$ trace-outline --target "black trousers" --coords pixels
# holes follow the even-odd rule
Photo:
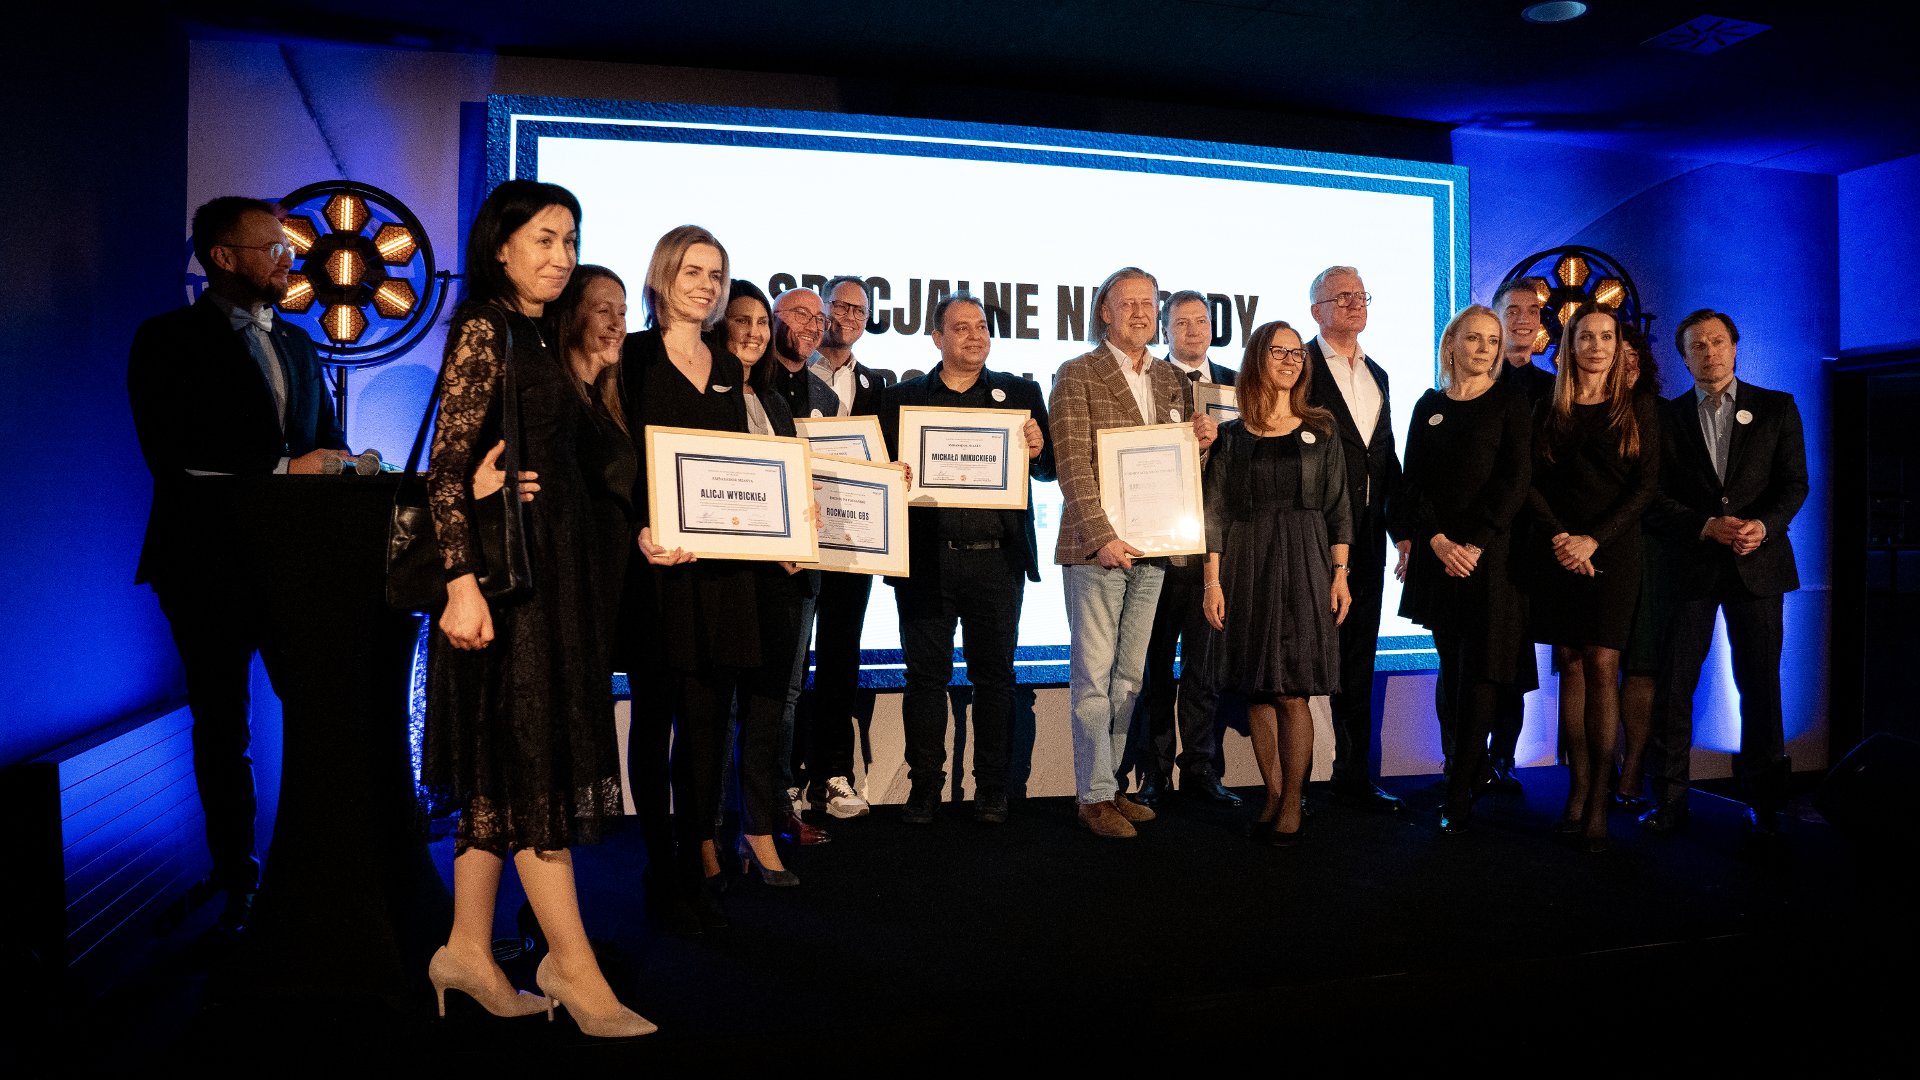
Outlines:
[[[700,853],[702,843],[717,840],[717,829],[733,699],[742,673],[728,668],[694,672],[677,672],[671,759],[674,840],[677,852],[677,864],[688,883],[697,883],[703,875]]]
[[[976,790],[1006,790],[1012,732],[1015,647],[1025,582],[1023,569],[1013,564],[1006,549],[957,550],[938,544],[939,573],[928,584],[907,577],[895,588],[906,674],[903,708],[906,757],[913,786],[940,785],[945,779],[948,720],[948,689],[953,673],[953,643],[958,623],[972,696],[973,766]]]
[[[1721,599],[1672,599],[1663,629],[1662,667],[1657,682],[1648,754],[1659,800],[1674,804],[1686,800],[1694,731],[1693,698],[1712,640],[1716,610],[1724,613],[1731,650],[1734,680],[1740,696],[1741,750],[1735,756],[1735,770],[1747,801],[1758,810],[1773,811],[1785,803],[1791,768],[1785,753],[1779,670],[1783,644],[1783,596],[1742,595]]]
[[[1216,720],[1217,696],[1208,653],[1214,633],[1201,610],[1205,573],[1204,556],[1190,557],[1185,565],[1166,567],[1148,649],[1143,691],[1137,703],[1128,745],[1128,762],[1121,769],[1169,781],[1177,763],[1183,780],[1217,779],[1223,772],[1222,732]],[[1181,662],[1181,674],[1175,679],[1176,645]],[[1175,727],[1180,749],[1175,751]]]
[[[1517,743],[1523,728],[1526,692],[1512,686],[1503,686],[1496,687],[1494,712],[1491,731],[1491,755],[1495,761],[1513,761],[1517,752]]]
[[[1466,675],[1465,642],[1461,635],[1435,631],[1434,638],[1440,666],[1436,689],[1436,705],[1444,752],[1448,759],[1448,806],[1457,813],[1470,806],[1472,786],[1488,763],[1488,738],[1497,714],[1499,687],[1491,681]]]
[[[1340,691],[1330,699],[1335,745],[1333,776],[1335,784],[1358,785],[1371,783],[1374,768],[1370,762],[1375,722],[1374,695],[1374,672],[1381,607],[1386,547],[1384,530],[1378,523],[1369,528],[1356,523],[1358,534],[1350,546],[1348,580],[1353,605],[1339,629]]]
[[[872,586],[872,575],[827,572],[823,575],[818,602],[810,741],[806,765],[806,780],[816,791],[829,777],[854,775],[854,730],[859,697],[860,640]]]
[[[776,570],[767,570],[759,591],[762,666],[742,674],[738,682],[735,714],[738,719],[738,772],[742,831],[758,836],[776,833],[789,809],[785,793],[785,757],[788,738],[785,725],[785,710],[807,596],[800,580],[805,574],[779,578]]]
[[[172,584],[156,590],[182,662],[192,720],[192,744],[195,775],[203,810],[214,885],[231,891],[250,892],[258,888],[261,864],[255,852],[257,803],[250,749],[250,668],[255,651],[261,651],[270,676],[278,665],[263,633],[262,617],[246,584],[237,581],[195,579],[192,583]]]

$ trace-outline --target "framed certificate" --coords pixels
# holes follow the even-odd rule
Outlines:
[[[813,454],[860,461],[883,463],[889,460],[887,448],[878,417],[874,416],[795,418],[794,422],[799,436],[807,440]]]
[[[900,453],[913,472],[908,493],[909,505],[953,508],[1026,509],[1028,494],[1028,454],[1024,428],[1029,416],[1027,410],[942,408],[900,406]]]
[[[803,439],[649,425],[645,430],[650,519],[654,542],[668,548],[681,548],[702,557],[814,563],[818,551],[813,523],[808,445]]]
[[[1212,383],[1201,383],[1194,386],[1195,409],[1219,423],[1239,418],[1235,387]]]
[[[1118,537],[1148,555],[1204,554],[1205,528],[1198,445],[1191,423],[1103,429],[1096,433],[1101,505]]]
[[[822,570],[905,577],[908,573],[907,486],[903,468],[893,463],[873,464],[817,455],[811,457],[812,480],[819,486],[814,494],[821,511],[817,568]]]

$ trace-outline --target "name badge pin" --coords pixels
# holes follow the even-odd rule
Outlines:
[[[859,374],[858,379],[859,383],[862,388],[865,389],[870,387],[868,376],[864,374]]]
[[[991,391],[992,399],[997,402],[1004,402],[1007,398],[1006,392],[1002,389],[996,388]]]
[[[1306,444],[1311,445],[1317,441],[1316,437],[1312,431],[1303,430],[1301,433],[1301,441]]]
[[[1753,420],[1753,415],[1749,410],[1741,409],[1736,412],[1735,419],[1739,424],[1746,425],[1751,424]]]
[[[1180,414],[1178,408],[1170,408],[1168,412],[1170,422],[1179,422],[1180,418]]]
[[[730,391],[732,388],[730,385],[712,384],[710,388],[715,392],[722,393]]]
[[[823,414],[822,410],[818,408],[811,409],[810,418],[822,418]]]
[[[1444,415],[1436,413],[1431,415],[1427,423],[1430,426],[1437,426],[1444,421]]]

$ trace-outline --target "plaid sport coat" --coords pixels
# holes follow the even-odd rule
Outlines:
[[[1056,374],[1048,405],[1049,426],[1053,440],[1057,478],[1064,501],[1054,559],[1058,565],[1093,563],[1099,550],[1117,537],[1100,504],[1096,432],[1102,429],[1188,421],[1193,414],[1192,385],[1169,364],[1149,356],[1146,361],[1155,401],[1153,415],[1142,418],[1135,398],[1112,349],[1103,341],[1090,351],[1064,363]]]

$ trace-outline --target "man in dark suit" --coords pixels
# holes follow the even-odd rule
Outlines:
[[[976,820],[993,825],[1006,821],[1017,633],[1026,580],[1040,581],[1031,491],[1025,510],[918,508],[909,510],[910,577],[893,579],[906,673],[903,713],[911,789],[902,817],[909,824],[931,824],[946,777],[947,689],[952,677],[955,623],[962,628],[968,680],[974,688],[971,707]],[[939,300],[931,310],[932,339],[942,359],[931,371],[889,389],[882,399],[879,418],[897,456],[900,407],[1026,410],[1025,443],[1029,478],[1054,479],[1053,454],[1040,387],[1029,379],[984,368],[991,344],[985,305],[964,291]]]
[[[1172,769],[1179,764],[1181,793],[1229,807],[1241,805],[1241,798],[1222,784],[1221,736],[1216,718],[1217,696],[1204,659],[1213,632],[1200,611],[1204,557],[1168,559],[1148,647],[1145,681],[1128,744],[1140,784],[1130,797],[1141,805],[1156,806],[1173,786]],[[1213,336],[1208,300],[1198,291],[1186,290],[1173,293],[1162,306],[1161,325],[1170,350],[1166,362],[1193,386],[1234,384],[1234,371],[1211,361],[1207,355]],[[1180,677],[1173,677],[1176,646],[1183,662]],[[1175,755],[1176,714],[1180,748]]]
[[[1667,541],[1662,584],[1668,603],[1661,671],[1656,686],[1650,749],[1658,802],[1640,821],[1654,832],[1670,832],[1686,826],[1694,692],[1712,640],[1716,611],[1724,614],[1740,702],[1742,747],[1734,760],[1754,833],[1760,839],[1774,839],[1790,778],[1790,762],[1785,755],[1779,672],[1783,643],[1783,595],[1800,585],[1787,528],[1808,493],[1802,422],[1792,395],[1739,382],[1734,375],[1739,332],[1729,315],[1704,309],[1689,314],[1678,326],[1675,340],[1695,380],[1695,387],[1662,405],[1661,493],[1648,513],[1649,525]]]
[[[806,762],[809,803],[840,819],[868,814],[871,806],[854,785],[855,726],[859,709],[860,640],[873,581],[871,575],[824,574],[818,600],[810,742]],[[864,334],[870,306],[868,288],[859,277],[839,276],[824,283],[819,294],[826,317],[823,336],[808,371],[831,390],[822,409],[795,415],[847,416],[877,414],[882,394],[893,375],[858,363],[852,348]]]
[[[1391,427],[1387,372],[1365,355],[1357,340],[1367,323],[1370,298],[1356,268],[1336,265],[1318,274],[1310,288],[1311,313],[1320,331],[1308,345],[1312,370],[1311,403],[1332,411],[1344,450],[1353,527],[1349,574],[1353,605],[1340,628],[1340,691],[1331,699],[1335,740],[1334,795],[1342,803],[1380,811],[1399,811],[1401,801],[1373,783],[1370,761],[1374,723],[1373,683],[1387,544],[1385,508],[1402,475]],[[1403,575],[1411,541],[1399,541],[1397,575]]]
[[[128,388],[136,431],[154,482],[153,504],[135,581],[154,588],[182,660],[193,725],[193,752],[214,870],[198,892],[226,891],[221,927],[236,931],[244,924],[259,878],[249,720],[249,667],[261,640],[252,587],[236,569],[226,524],[231,508],[231,483],[218,477],[322,472],[328,460],[347,457],[345,440],[324,385],[319,358],[310,337],[277,317],[273,305],[285,291],[293,254],[271,203],[225,196],[200,207],[193,219],[193,246],[207,277],[207,288],[195,304],[152,318],[140,326],[129,353]]]

